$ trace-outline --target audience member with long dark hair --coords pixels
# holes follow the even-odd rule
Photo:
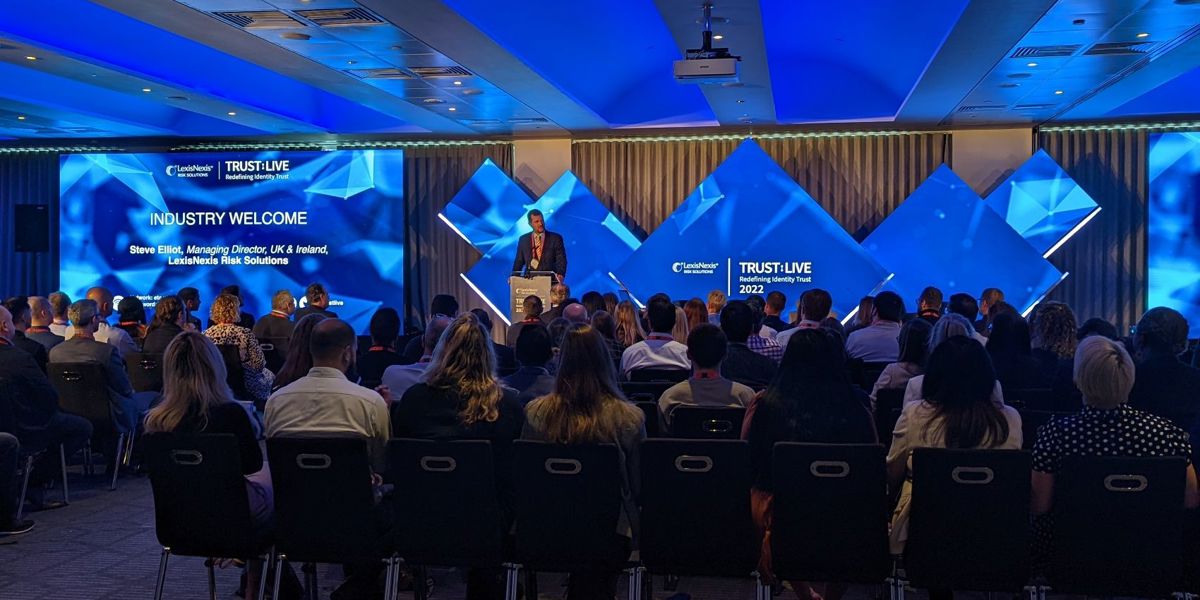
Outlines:
[[[526,407],[526,423],[522,438],[562,444],[615,443],[620,456],[623,503],[619,526],[622,533],[613,545],[628,552],[631,537],[636,536],[638,483],[640,476],[638,454],[639,443],[646,437],[644,414],[623,398],[603,337],[589,325],[576,325],[567,332],[561,346],[560,362],[554,393],[535,400]],[[593,598],[611,600],[615,594],[617,574],[606,572],[571,573],[566,598],[573,600]]]
[[[284,363],[275,378],[273,390],[277,390],[307,375],[313,364],[310,348],[310,341],[313,328],[326,317],[319,313],[313,313],[300,318],[296,323],[289,344],[288,352]]]
[[[770,536],[773,508],[772,453],[776,442],[841,443],[875,443],[877,439],[873,419],[867,408],[869,400],[864,392],[851,384],[846,374],[845,357],[840,338],[833,333],[822,329],[803,329],[792,335],[777,375],[762,395],[752,401],[744,422],[742,437],[750,443],[753,476],[752,513],[763,542],[759,570],[769,578],[771,573]],[[840,597],[846,588],[842,585],[831,585],[825,589],[824,598],[830,600]],[[792,583],[800,598],[816,597],[806,584]]]
[[[169,295],[163,297],[156,303],[154,316],[150,324],[145,338],[143,342],[143,352],[150,354],[162,354],[173,339],[185,330],[187,323],[187,312],[182,302],[177,296]]]
[[[900,498],[892,517],[891,548],[893,554],[901,554],[908,536],[908,523],[912,500],[911,477],[911,450],[923,447],[961,449],[995,448],[1002,449],[1020,449],[1022,442],[1021,418],[1016,409],[993,402],[992,395],[996,385],[995,371],[985,348],[966,334],[950,336],[934,348],[929,358],[923,381],[922,400],[905,405],[894,429],[887,464],[889,489],[900,489]]]
[[[910,379],[923,374],[928,351],[928,341],[933,328],[928,319],[913,319],[902,325],[898,338],[900,355],[897,362],[888,364],[874,384],[870,396],[873,405],[881,389],[904,389]]]
[[[1025,319],[1014,313],[1005,313],[997,316],[992,320],[991,331],[986,347],[993,363],[997,377],[1004,390],[1019,390],[1050,387],[1050,382],[1044,378],[1039,368],[1039,364],[1033,359],[1029,327]],[[1045,409],[1052,407],[1035,407]]]
[[[619,368],[621,357],[626,347],[620,341],[616,339],[616,322],[613,316],[606,311],[601,310],[592,314],[590,322],[591,326],[597,330],[604,338],[609,348],[615,367]]]
[[[118,319],[117,328],[124,330],[130,337],[138,348],[142,348],[143,342],[147,332],[145,307],[142,301],[137,297],[132,295],[122,298],[117,307]]]

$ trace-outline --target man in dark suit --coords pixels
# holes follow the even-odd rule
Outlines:
[[[42,372],[45,373],[48,360],[48,352],[45,346],[38,342],[27,337],[25,331],[30,326],[31,310],[26,297],[13,297],[4,301],[3,305],[10,317],[13,327],[12,332],[7,339],[11,344],[31,355]]]
[[[289,339],[294,328],[294,322],[290,319],[295,310],[295,299],[288,290],[278,290],[272,298],[272,311],[259,319],[254,325],[252,329],[253,334],[260,340],[271,339]]]
[[[65,338],[52,332],[50,327],[53,322],[53,314],[50,303],[45,297],[31,296],[28,300],[31,312],[28,327],[26,331],[26,337],[41,344],[46,348],[47,352],[57,344],[62,342]]]
[[[1135,379],[1129,398],[1129,406],[1166,418],[1189,433],[1194,441],[1200,434],[1200,370],[1182,362],[1179,357],[1186,347],[1189,333],[1187,319],[1177,311],[1163,306],[1148,310],[1137,324],[1133,338],[1137,356]],[[1200,457],[1197,444],[1193,443],[1194,456]]]
[[[176,295],[184,305],[186,312],[186,324],[194,331],[203,331],[203,326],[201,320],[194,314],[199,310],[201,303],[198,289],[194,287],[183,287]]]
[[[329,305],[329,296],[327,291],[321,283],[314,282],[306,288],[305,297],[307,305],[295,311],[293,315],[294,320],[298,321],[309,314],[317,313],[321,314],[327,318],[338,318],[337,314],[331,311],[327,310]]]
[[[535,271],[548,271],[557,274],[556,279],[560,282],[564,280],[567,268],[567,260],[564,241],[561,235],[546,230],[543,214],[535,208],[528,213],[527,220],[533,231],[524,235],[519,239],[517,252],[512,271],[516,272]]]

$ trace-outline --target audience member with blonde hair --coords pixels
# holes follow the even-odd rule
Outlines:
[[[707,308],[704,302],[700,298],[693,297],[684,304],[683,308],[686,314],[689,332],[700,324],[709,322]]]
[[[675,324],[672,330],[672,336],[675,341],[680,343],[686,345],[688,336],[690,331],[689,322],[688,318],[683,308],[675,305],[675,311],[676,315]]]
[[[210,318],[213,324],[203,333],[215,344],[237,346],[244,374],[245,388],[250,400],[260,407],[267,399],[271,392],[274,376],[266,367],[265,357],[259,343],[250,330],[238,324],[241,320],[240,301],[237,296],[230,294],[220,294],[212,303],[210,310]]]
[[[626,348],[644,340],[645,336],[638,313],[632,302],[626,300],[617,304],[615,315],[616,323],[615,339]]]

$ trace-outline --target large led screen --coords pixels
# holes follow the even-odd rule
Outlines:
[[[1171,132],[1151,135],[1149,156],[1150,186],[1149,190],[1148,265],[1149,272],[1148,303],[1150,307],[1165,306],[1178,310],[1188,319],[1192,338],[1200,331],[1200,132]]]
[[[89,287],[102,284],[119,296],[137,295],[151,309],[159,297],[189,286],[198,288],[206,305],[223,286],[240,285],[246,311],[259,316],[269,311],[272,293],[287,288],[301,301],[307,284],[321,281],[330,293],[331,309],[362,333],[372,314],[382,304],[402,309],[404,272],[403,151],[365,151],[64,155],[60,162],[60,244],[61,288],[73,298],[81,298]]]

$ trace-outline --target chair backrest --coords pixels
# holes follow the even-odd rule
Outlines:
[[[775,444],[773,458],[774,509],[771,539],[772,565],[779,578],[819,581],[878,583],[889,575],[891,564],[888,543],[889,506],[886,481],[884,448],[879,445],[833,445],[782,442]]]
[[[711,407],[679,406],[671,412],[671,437],[690,439],[739,439],[745,414],[745,409],[740,407]]]
[[[63,411],[83,417],[91,421],[97,430],[110,430],[113,426],[111,403],[105,366],[98,363],[48,363],[48,376],[59,397],[59,406]]]
[[[1031,450],[1036,440],[1037,430],[1043,425],[1049,422],[1056,417],[1072,414],[1068,412],[1060,412],[1036,410],[1020,409],[1019,411],[1022,423],[1022,448],[1026,450]]]
[[[289,348],[290,338],[284,337],[267,337],[259,339],[260,345],[263,352],[267,369],[274,373],[279,371],[285,362],[287,353]]]
[[[642,411],[645,418],[645,422],[647,434],[647,438],[657,438],[661,436],[661,429],[659,419],[659,413],[657,401],[636,401],[635,405]]]
[[[876,382],[889,363],[863,363],[861,371],[859,375],[859,383],[860,388],[868,392],[872,390]]]
[[[273,437],[266,441],[274,493],[276,549],[293,560],[309,562],[347,562],[357,559],[375,559],[384,555],[384,540],[375,518],[374,493],[371,481],[371,468],[365,440],[357,437]]]
[[[139,352],[129,352],[125,357],[126,370],[132,387],[135,392],[154,391],[161,391],[163,385],[162,362],[162,354],[155,354]]]
[[[660,382],[662,381],[648,382],[635,381],[633,382],[621,382],[621,388],[627,399],[633,402],[657,402],[659,398],[664,392],[675,384],[674,382]]]
[[[1043,410],[1052,410],[1058,403],[1055,398],[1055,390],[1048,388],[1007,388],[1003,390],[1004,403],[1018,409]]]
[[[357,335],[357,343],[358,353],[360,356],[365,354],[371,346],[373,341],[370,335]],[[401,345],[399,348],[403,348]]]
[[[738,440],[645,440],[640,451],[641,487],[641,520],[640,557],[650,572],[681,575],[747,577],[755,570],[758,557],[758,544],[750,517],[751,466],[748,443]]]
[[[245,400],[249,399],[245,384],[244,368],[241,361],[239,346],[229,344],[218,345],[227,371],[227,382],[235,398]]]
[[[156,433],[143,437],[144,454],[150,477],[154,499],[156,534],[161,545],[171,548],[173,553],[192,556],[249,558],[261,551],[262,545],[256,541],[236,438],[231,434],[212,434],[190,435],[167,433]]]
[[[874,417],[878,438],[881,442],[888,443],[892,436],[899,413],[903,406],[905,388],[893,388],[891,389],[881,389],[876,395]]]
[[[630,370],[629,377],[630,381],[637,382],[666,382],[677,383],[686,380],[691,374],[690,370],[682,369],[667,369],[645,368]]]
[[[609,567],[616,571],[621,565],[614,562],[614,545],[622,501],[621,481],[617,448],[610,444],[588,445],[568,445],[519,440],[514,443],[514,479],[516,495],[516,548],[518,561],[531,569],[556,572]]]
[[[1057,592],[1089,595],[1163,597],[1180,590],[1184,520],[1183,504],[1186,475],[1184,458],[1096,458],[1068,457],[1063,460],[1054,482],[1054,555],[1048,575],[1051,587]]]
[[[388,444],[389,470],[386,478],[394,484],[397,492],[390,495],[395,520],[392,547],[408,564],[450,566],[500,567],[503,524],[498,498],[491,445],[487,440],[470,440],[441,442],[429,440],[395,439]]]
[[[919,448],[913,451],[911,517],[904,555],[907,577],[918,587],[944,587],[959,590],[992,591],[1019,591],[1029,582],[1029,507],[1031,459],[1029,453],[1015,450],[958,450]]]

